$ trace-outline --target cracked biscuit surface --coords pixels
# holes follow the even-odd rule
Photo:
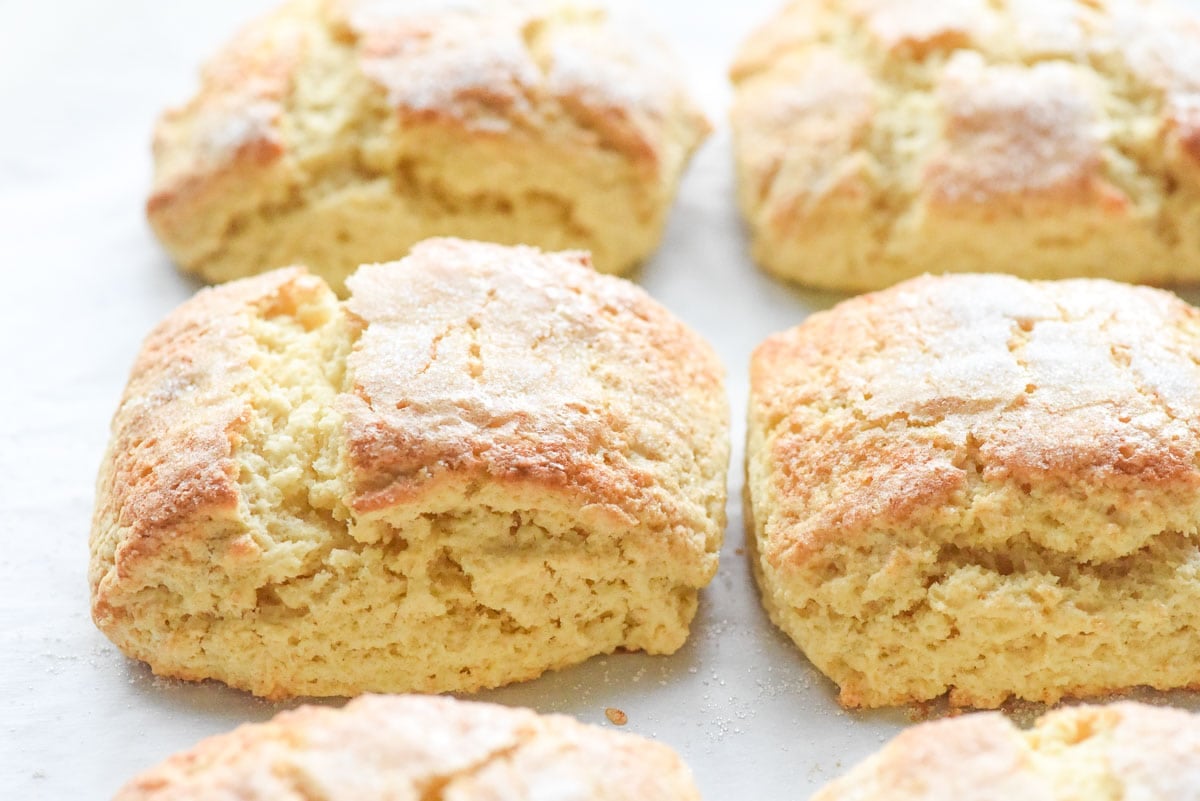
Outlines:
[[[1030,283],[1010,276],[924,277],[846,302],[760,344],[752,360],[747,462],[748,525],[763,602],[774,620],[841,689],[840,702],[851,707],[903,704],[949,695],[951,705],[995,707],[1011,696],[1047,703],[1145,684],[1160,689],[1200,684],[1200,467],[1200,312],[1167,292],[1091,279]]]
[[[530,710],[436,697],[408,696],[367,696],[353,701],[341,710],[311,706],[282,713],[269,722],[242,726],[228,734],[210,738],[136,777],[118,792],[113,801],[187,801],[222,798],[250,801],[383,801],[465,801],[506,798],[598,801],[636,798],[651,801],[697,801],[700,797],[687,767],[670,748],[644,738],[581,724],[563,715],[540,716]]]
[[[325,282],[295,267],[203,291],[170,315],[146,340],[116,415],[98,483],[90,573],[93,619],[120,648],[161,674],[189,679],[215,678],[263,696],[352,695],[367,691],[469,691],[524,679],[622,647],[669,654],[684,644],[700,588],[714,575],[723,527],[729,425],[721,369],[709,346],[631,283],[593,272],[584,255],[432,239],[399,263],[365,266],[349,281],[350,299],[340,303]]]
[[[151,225],[178,264],[210,281],[223,281],[293,264],[305,264],[341,293],[344,279],[360,264],[402,258],[416,242],[431,236],[454,236],[555,249],[588,248],[602,272],[626,272],[656,248],[680,173],[709,126],[684,89],[678,66],[657,38],[636,20],[585,0],[487,0],[398,3],[381,0],[292,0],[246,28],[205,66],[198,95],[162,116],[155,131],[155,178],[147,209]]]
[[[851,291],[878,289],[926,272],[1004,272],[1028,278],[1102,277],[1132,282],[1162,284],[1200,281],[1200,15],[1157,0],[794,0],[744,43],[732,71],[737,94],[732,114],[739,179],[739,202],[752,231],[754,258],[773,274],[809,285]]]
[[[1022,732],[1000,713],[978,713],[915,726],[902,733],[880,751],[817,793],[812,801],[877,801],[988,801],[1017,798],[1032,801],[1162,801],[1200,798],[1200,717],[1185,711],[1124,702],[1101,706],[1083,706],[1053,711],[1040,718],[1032,729]]]

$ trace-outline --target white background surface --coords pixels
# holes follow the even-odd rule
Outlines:
[[[144,223],[142,208],[150,177],[149,135],[159,108],[189,96],[199,62],[268,1],[220,0],[22,3],[0,0],[0,267],[8,293],[0,325],[0,799],[106,799],[131,775],[207,735],[270,717],[282,708],[214,683],[192,684],[161,680],[119,654],[90,624],[85,577],[92,485],[113,411],[140,341],[151,326],[198,287],[175,271]],[[838,298],[785,288],[754,269],[734,206],[725,73],[736,42],[774,7],[775,0],[730,3],[657,0],[645,5],[671,34],[692,71],[692,83],[719,128],[691,165],[660,253],[635,278],[715,344],[728,370],[734,442],[727,539],[718,576],[704,595],[688,646],[672,657],[617,655],[479,697],[566,713],[605,726],[604,707],[620,707],[630,718],[625,730],[660,738],[683,753],[708,799],[806,799],[818,786],[870,753],[908,721],[905,712],[845,713],[834,702],[834,690],[769,623],[759,606],[742,547],[741,467],[749,353],[759,340]]]

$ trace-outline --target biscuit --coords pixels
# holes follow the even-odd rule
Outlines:
[[[116,794],[114,801],[209,801],[217,798],[283,801],[383,801],[490,801],[494,799],[531,799],[700,801],[689,769],[673,750],[661,744],[632,735],[583,724],[561,715],[540,716],[530,710],[430,696],[364,696],[339,709],[311,706],[281,713],[269,722],[249,725],[206,740],[134,778]]]
[[[145,341],[116,414],[100,473],[92,534],[90,577],[94,621],[123,651],[163,675],[195,680],[213,678],[267,697],[352,695],[367,691],[470,691],[525,679],[620,648],[670,654],[684,643],[700,589],[714,576],[723,530],[729,423],[721,368],[708,345],[633,284],[588,268],[586,255],[432,239],[399,263],[365,266],[349,280],[350,300],[340,304],[325,282],[293,267],[203,291],[169,315]]]
[[[948,695],[952,706],[996,707],[1010,696],[1047,703],[1140,685],[1162,689],[1200,685],[1200,371],[1200,312],[1167,292],[1092,279],[1032,283],[1004,275],[922,277],[843,303],[763,342],[753,355],[747,453],[749,532],[763,602],[773,619],[841,689],[840,702],[849,707],[906,704]]]
[[[1022,732],[1000,713],[979,713],[923,724],[904,731],[879,752],[818,792],[812,801],[838,801],[842,799],[904,801],[1023,799],[1032,801],[1118,801],[1137,799],[1160,801],[1200,798],[1200,718],[1181,710],[1125,702],[1102,706],[1082,706],[1054,711],[1042,717],[1032,729]]]
[[[1027,278],[1101,277],[1139,283],[1196,282],[1200,272],[1200,15],[1156,0],[848,0],[794,0],[743,44],[732,71],[737,97],[732,111],[740,204],[752,232],[754,258],[778,277],[818,287],[854,291],[877,289],[926,272],[1004,272]]]
[[[586,0],[434,0],[412,4],[379,0],[292,0],[244,30],[205,66],[195,98],[161,116],[154,137],[155,174],[147,211],[154,230],[178,265],[213,282],[303,263],[341,292],[345,278],[360,264],[402,258],[417,241],[438,235],[553,248],[589,248],[602,272],[627,272],[656,248],[682,169],[710,127],[684,89],[678,65],[661,42],[637,21]]]

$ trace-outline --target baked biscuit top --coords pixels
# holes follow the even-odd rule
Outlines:
[[[927,210],[984,209],[1003,214],[1006,209],[1075,206],[1116,214],[1153,211],[1181,184],[1200,188],[1200,17],[1156,0],[1002,0],[795,0],[745,42],[731,72],[739,92],[733,115],[744,172],[743,202],[781,220],[827,202],[873,198],[882,231],[912,223]]]
[[[1112,560],[1131,554],[1165,531],[1193,534],[1200,529],[1196,500],[1200,485],[1200,312],[1166,292],[1096,280],[1032,282],[992,274],[916,278],[888,290],[850,300],[762,343],[752,359],[751,474],[765,483],[765,557],[777,564],[803,559],[833,542],[852,543],[871,533],[945,538],[958,546],[990,547],[1023,541],[1068,560]]]
[[[148,208],[152,215],[199,194],[221,191],[222,177],[233,170],[261,174],[285,184],[271,202],[287,205],[287,188],[324,176],[331,163],[370,175],[383,171],[405,127],[417,123],[449,126],[479,137],[553,138],[562,147],[607,150],[642,167],[649,182],[673,180],[674,168],[708,130],[708,123],[686,94],[679,67],[659,40],[634,19],[589,2],[558,0],[495,0],[396,2],[388,0],[293,0],[249,26],[203,68],[200,91],[190,102],[163,115],[155,134],[156,177]]]
[[[292,801],[380,798],[505,798],[674,799],[692,801],[699,798],[688,768],[672,750],[656,742],[581,724],[566,716],[540,716],[529,710],[432,696],[367,696],[353,700],[343,709],[308,706],[209,739],[138,776],[117,793],[117,801],[149,801],[153,799],[269,798]]]
[[[1187,711],[1122,701],[1105,706],[1081,706],[1048,712],[1029,731],[1022,731],[1001,713],[977,713],[907,728],[879,752],[814,795],[814,801],[854,798],[869,801],[900,798],[915,801],[990,799],[994,798],[1053,799],[1191,798],[1200,788],[1194,766],[1200,757],[1200,720]]]
[[[704,342],[634,284],[594,273],[581,253],[544,254],[534,249],[431,239],[398,264],[363,267],[349,282],[348,314],[366,328],[347,363],[355,386],[345,400],[349,454],[357,477],[354,506],[362,510],[395,503],[445,476],[465,473],[496,481],[531,481],[579,494],[580,503],[600,505],[627,519],[656,527],[685,519],[697,525],[717,509],[679,504],[705,498],[704,485],[719,471],[726,449],[722,443],[726,412],[720,363]]]

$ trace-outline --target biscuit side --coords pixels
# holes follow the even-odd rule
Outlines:
[[[1185,655],[1198,646],[1193,608],[1200,593],[1198,423],[1194,402],[1200,384],[1198,311],[1165,293],[1094,281],[1031,284],[994,275],[919,279],[854,300],[766,341],[754,354],[747,468],[764,603],[774,619],[841,688],[841,702],[851,707],[901,704],[949,695],[952,704],[992,708],[1011,696],[1051,703],[1066,695],[1086,696],[1138,685],[1166,688],[1194,685],[1198,675]]]

